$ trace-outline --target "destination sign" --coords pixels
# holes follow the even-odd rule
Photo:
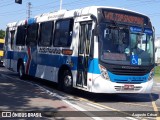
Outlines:
[[[111,20],[120,22],[129,23],[141,25],[145,24],[144,23],[144,18],[142,17],[131,15],[130,15],[123,13],[118,13],[114,12],[104,11],[103,14],[104,14],[104,18],[107,20]]]
[[[153,33],[152,29],[146,28],[144,29],[144,33],[149,34],[153,34]]]
[[[137,33],[142,32],[142,28],[138,27],[130,27],[130,31],[134,33]]]

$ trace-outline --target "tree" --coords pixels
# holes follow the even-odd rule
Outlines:
[[[5,31],[1,29],[0,32],[0,38],[3,39],[4,39],[5,35]]]

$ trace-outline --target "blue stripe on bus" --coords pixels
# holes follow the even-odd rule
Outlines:
[[[35,76],[36,73],[36,70],[37,70],[37,59],[36,56],[37,56],[37,48],[36,47],[32,47],[32,48],[28,47],[28,50],[30,50],[28,51],[28,57],[29,57],[28,60],[30,60],[30,66],[29,66],[29,75],[31,75],[31,76]],[[30,51],[30,52],[29,52]],[[30,56],[30,57],[29,57]],[[30,57],[31,57],[31,58]],[[29,58],[30,58],[30,59]],[[28,61],[29,62],[29,61]]]
[[[33,57],[32,55],[31,66],[29,72],[31,74],[35,74],[34,72],[36,68],[34,68],[38,66],[37,65],[43,65],[55,67],[59,68],[62,64],[67,64],[67,60],[70,59],[71,59],[71,60],[73,64],[73,67],[72,65],[71,70],[77,70],[78,58],[77,56],[67,56],[55,55],[41,54],[37,54],[37,57]],[[26,52],[24,52],[8,51],[7,54],[7,59],[11,59],[10,58],[14,60],[19,60],[17,59],[21,58],[25,61],[23,62],[27,62],[28,58],[28,56]],[[100,74],[100,70],[98,66],[98,58],[93,58],[95,59],[91,59],[90,58],[88,66],[89,65],[88,71],[89,73]],[[30,54],[33,54],[33,50],[32,53]],[[37,61],[37,64],[36,63],[35,61]],[[70,66],[69,63],[68,66]]]
[[[11,51],[8,51],[5,56],[6,59],[10,59],[17,60],[20,58],[22,58],[25,63],[28,59],[28,56],[26,52],[17,52],[13,51],[15,52]]]
[[[89,66],[88,71],[89,73],[100,74],[99,64],[98,59],[99,58],[95,58],[89,61]]]
[[[110,79],[112,82],[127,83],[140,83],[147,82],[149,75],[149,73],[143,76],[132,76],[120,75],[116,75],[108,71],[108,76],[109,74]]]
[[[72,56],[68,56],[54,55],[42,54],[38,54],[37,57],[37,64],[42,65],[51,66],[59,68],[62,64],[68,64],[66,65],[70,66],[70,61],[67,61],[71,59],[71,61],[73,64],[74,65],[70,68],[73,70],[77,70],[77,65],[78,57]]]

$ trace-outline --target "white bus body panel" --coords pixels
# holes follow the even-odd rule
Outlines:
[[[149,81],[144,83],[138,84],[132,84],[126,83],[127,86],[128,84],[130,85],[134,85],[134,90],[125,90],[121,88],[125,85],[125,83],[122,84],[120,83],[111,82],[108,78],[108,80],[102,78],[101,75],[97,74],[92,75],[94,76],[93,79],[91,87],[92,85],[92,92],[97,93],[150,93],[153,85],[153,79],[152,79]]]

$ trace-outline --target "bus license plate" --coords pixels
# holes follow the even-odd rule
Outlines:
[[[134,85],[124,85],[124,90],[134,90]]]

